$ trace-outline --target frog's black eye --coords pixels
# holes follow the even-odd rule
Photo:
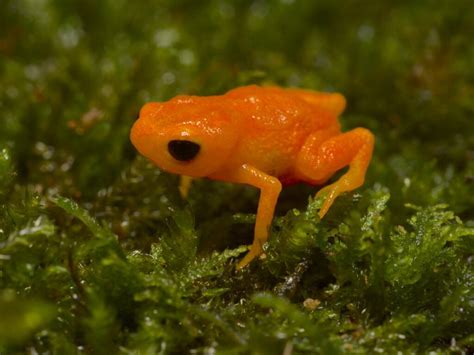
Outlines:
[[[185,162],[193,160],[200,151],[200,145],[196,143],[190,141],[184,140],[171,140],[168,144],[168,150],[173,158],[179,161]]]

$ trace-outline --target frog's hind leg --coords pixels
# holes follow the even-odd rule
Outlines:
[[[316,182],[322,182],[326,180],[337,171],[349,164],[349,170],[337,181],[321,189],[316,196],[325,196],[325,200],[322,207],[318,213],[321,218],[325,215],[335,200],[341,193],[353,190],[359,187],[363,184],[367,168],[372,156],[374,141],[374,137],[372,133],[366,129],[362,128],[356,128],[356,129],[331,137],[321,142],[321,132],[317,132],[313,135],[309,136],[298,155],[296,165],[296,171],[299,177],[307,181]]]

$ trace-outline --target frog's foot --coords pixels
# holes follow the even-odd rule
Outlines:
[[[335,200],[341,193],[339,186],[337,183],[333,183],[335,184],[328,185],[317,192],[316,196],[317,198],[321,197],[325,197],[325,199],[321,208],[318,213],[319,217],[322,219],[329,209]]]
[[[326,197],[322,207],[318,213],[321,218],[325,215],[337,197],[342,193],[347,191],[351,191],[361,186],[364,182],[366,170],[371,159],[374,142],[374,137],[371,132],[363,128],[357,128],[351,131],[330,137],[321,142],[321,132],[316,132],[314,136],[309,136],[298,157],[297,164],[298,174],[309,181],[324,181],[337,171],[345,166],[349,165],[349,170],[337,181],[325,187],[318,192],[317,197],[324,196]]]
[[[236,270],[240,270],[245,267],[252,261],[263,253],[263,249],[259,242],[255,243],[251,246],[250,250],[245,256],[238,264],[236,268],[238,269]]]

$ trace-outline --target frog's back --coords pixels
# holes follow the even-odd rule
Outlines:
[[[235,109],[247,116],[247,119],[258,127],[264,128],[289,130],[291,127],[312,131],[323,129],[330,126],[338,125],[337,120],[338,115],[342,112],[345,106],[345,99],[341,94],[320,93],[308,90],[294,89],[285,89],[277,87],[263,87],[252,85],[237,88],[228,92],[225,96],[230,99]]]
[[[339,129],[339,124],[336,115],[328,110],[313,103],[303,97],[300,92],[276,87],[245,86],[229,91],[221,102],[226,106],[228,111],[237,115],[242,132],[238,150],[235,155],[239,161],[232,162],[235,166],[243,162],[257,167],[262,171],[273,176],[281,176],[290,174],[295,158],[308,136],[318,131],[330,129],[336,133]]]

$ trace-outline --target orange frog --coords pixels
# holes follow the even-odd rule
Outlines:
[[[337,181],[321,189],[316,195],[325,197],[319,216],[324,216],[338,195],[357,188],[363,184],[367,168],[372,156],[374,137],[368,129],[358,128],[341,134],[338,116],[345,109],[345,97],[336,93],[324,93],[299,89],[285,89],[277,87],[263,87],[252,85],[234,89],[221,96],[178,96],[164,103],[151,102],[144,105],[131,131],[131,140],[137,150],[165,171],[192,177],[203,177],[230,182],[252,185],[260,189],[260,196],[254,233],[254,240],[249,252],[239,263],[238,268],[244,267],[263,252],[262,247],[268,238],[269,228],[274,214],[275,206],[283,184],[301,181],[315,185],[323,184],[337,171],[348,165],[348,171]]]

